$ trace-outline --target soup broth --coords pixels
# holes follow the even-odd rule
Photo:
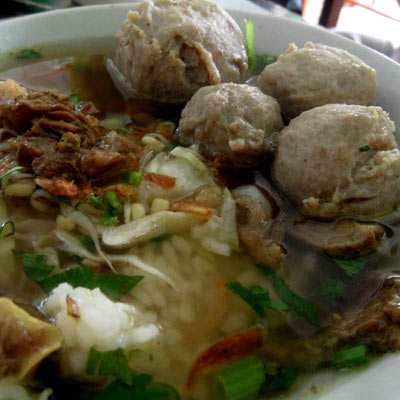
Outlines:
[[[242,247],[228,255],[217,255],[187,231],[180,233],[166,233],[121,249],[102,246],[102,250],[113,260],[112,265],[119,274],[145,277],[120,301],[135,306],[135,321],[140,325],[157,327],[160,333],[148,341],[129,346],[126,350],[129,366],[138,373],[145,373],[176,388],[184,399],[208,399],[214,396],[213,376],[222,366],[218,362],[200,373],[195,385],[188,388],[187,379],[194,362],[205,351],[219,341],[260,325],[265,335],[264,346],[256,352],[267,360],[267,373],[271,379],[283,368],[303,371],[331,361],[338,348],[343,345],[337,331],[338,321],[355,315],[377,296],[385,279],[397,271],[399,211],[378,217],[363,219],[341,219],[331,222],[316,222],[303,218],[276,189],[269,186],[259,172],[248,171],[235,178],[226,179],[222,174],[212,176],[219,184],[206,185],[189,196],[190,201],[219,213],[226,197],[224,185],[233,191],[238,184],[256,184],[277,206],[276,228],[270,239],[280,241],[285,252],[278,273],[284,280],[286,289],[296,301],[302,298],[298,310],[266,309],[263,317],[226,285],[235,281],[247,288],[256,286],[268,291],[274,301],[283,300],[275,282],[254,265],[261,264]],[[29,196],[8,196],[4,181],[1,209],[3,222],[12,221],[16,233],[1,239],[1,251],[5,266],[0,283],[2,295],[36,308],[59,325],[64,335],[68,335],[68,323],[61,323],[58,314],[46,307],[46,293],[24,273],[21,256],[11,254],[11,248],[45,256],[48,264],[55,265],[54,274],[83,265],[97,274],[112,272],[93,241],[89,231],[72,216],[74,212],[80,212],[94,221],[101,216],[103,211],[90,202],[66,201],[56,196],[38,195],[36,202]],[[114,130],[119,135],[130,138],[137,146],[151,148],[149,160],[173,147],[173,132],[181,110],[161,108],[147,101],[125,101],[115,88],[106,70],[103,55],[50,61],[1,73],[0,79],[13,79],[27,87],[41,90],[58,89],[69,94],[79,107],[93,107],[92,115],[98,118],[102,136]],[[46,387],[52,387],[56,399],[71,398],[64,383],[90,393],[104,387],[104,378],[87,376],[86,364],[90,346],[77,339],[64,342],[56,357],[46,361],[37,372]],[[349,260],[326,250],[333,241],[341,241],[329,233],[340,223],[365,224],[377,222],[381,228],[374,239],[381,244],[363,253],[363,248]],[[121,224],[134,221],[134,213],[156,216],[157,210],[139,208],[142,199],[130,200],[128,195],[122,202]],[[127,260],[131,255],[153,269],[145,271]],[[170,200],[160,206],[159,212],[170,210],[174,202]],[[9,150],[2,139],[2,153],[4,158]],[[75,238],[82,246],[72,247],[70,238]],[[33,182],[34,176],[28,172],[24,182]],[[357,229],[351,238],[357,250]],[[110,180],[106,187],[119,183]],[[98,226],[99,232],[104,232],[105,226]],[[315,315],[319,323],[312,323]],[[59,211],[69,207],[70,212]],[[53,376],[55,364],[57,379]]]

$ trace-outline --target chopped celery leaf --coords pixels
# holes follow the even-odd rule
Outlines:
[[[67,205],[72,206],[72,204],[71,199],[67,198],[68,197],[63,197],[51,195],[52,196],[50,196],[52,200],[63,203]]]
[[[29,49],[24,49],[20,50],[18,54],[16,56],[17,59],[30,59],[43,58],[43,55],[39,52],[35,50],[31,49],[27,48]]]
[[[15,226],[13,222],[9,220],[1,224],[0,229],[0,237],[9,237],[15,234]]]
[[[78,94],[71,94],[70,97],[71,102],[76,105],[77,105],[81,102],[80,95]]]
[[[83,235],[78,235],[77,237],[80,243],[90,252],[94,254],[97,254],[97,250],[95,244],[90,236],[81,234]]]
[[[119,300],[127,294],[139,281],[143,279],[143,276],[129,276],[117,274],[109,274],[95,275],[93,271],[83,266],[81,266],[60,273],[52,276],[42,281],[38,282],[42,289],[48,292],[52,290],[60,284],[65,282],[69,284],[73,287],[84,287],[88,289],[93,289],[98,288],[105,294],[114,300]]]
[[[254,36],[254,22],[252,21],[246,21],[245,26],[246,36],[245,45],[248,57],[248,61],[249,69],[252,70],[256,65],[255,41]]]
[[[166,384],[157,382],[153,382],[153,377],[146,374],[136,374],[130,369],[128,361],[123,349],[119,348],[116,350],[105,352],[100,352],[91,347],[88,359],[86,371],[88,375],[92,375],[97,371],[100,376],[113,376],[118,378],[95,396],[93,400],[112,400],[116,399],[121,400],[180,400],[180,395],[174,388]]]
[[[144,374],[140,374],[133,377],[131,385],[127,385],[119,380],[115,381],[109,385],[93,398],[93,400],[171,400],[180,400],[181,398],[176,389],[169,385],[156,382],[152,382],[153,378],[149,375]]]
[[[368,345],[360,344],[362,345],[357,345],[349,348],[340,350],[336,353],[333,361],[332,362],[332,366],[336,368],[343,368],[352,367],[364,364],[370,359],[370,354]]]
[[[172,151],[174,149],[180,145],[176,143],[171,143],[167,145],[166,145],[163,150],[163,151],[168,152]]]
[[[265,275],[272,285],[277,296],[298,316],[306,320],[311,324],[315,326],[320,326],[319,318],[316,312],[311,304],[295,293],[287,286],[283,278],[278,274],[271,268],[263,264],[256,264],[256,267]]]
[[[94,375],[97,369],[100,376],[114,376],[129,386],[132,382],[132,375],[127,358],[126,357],[122,348],[119,348],[115,350],[106,352],[100,352],[93,348],[91,348],[88,358],[86,370],[87,375]]]
[[[55,267],[54,265],[47,264],[46,256],[42,255],[36,255],[32,253],[17,250],[13,250],[13,253],[17,255],[23,255],[23,268],[25,273],[27,277],[33,281],[38,282],[45,280]]]
[[[97,275],[91,270],[83,266],[76,267],[51,276],[49,276],[55,267],[47,264],[45,255],[37,255],[27,252],[22,252],[17,250],[13,250],[14,254],[23,254],[23,265],[24,271],[28,278],[38,283],[44,291],[49,292],[62,283],[69,283],[73,288],[82,287],[93,290],[92,289],[98,288],[106,295],[115,300],[119,300],[130,292],[132,288],[143,279],[143,276],[129,276],[118,274],[105,274]]]
[[[139,186],[141,184],[143,176],[143,173],[136,171],[128,171],[123,175],[123,179],[126,183],[131,185],[135,187]]]
[[[366,145],[359,148],[360,153],[361,152],[366,152],[372,149],[370,147],[369,145]]]
[[[352,259],[348,259],[337,257],[333,257],[333,259],[348,276],[353,276],[359,274],[364,268],[367,262],[367,259],[363,257],[359,257]]]
[[[221,388],[224,395],[224,400],[255,400],[265,379],[264,368],[263,364],[257,356],[253,355],[236,362],[222,369],[217,376],[217,383]]]
[[[100,216],[99,221],[100,224],[108,226],[112,225],[116,225],[120,223],[119,215],[123,210],[123,205],[116,193],[112,192],[105,192],[103,197],[95,196],[89,196],[87,200],[97,208],[105,212]]]
[[[226,285],[231,291],[238,295],[254,309],[260,317],[264,317],[265,315],[264,307],[276,310],[288,310],[288,307],[282,302],[271,299],[268,292],[263,288],[257,285],[252,286],[248,289],[243,286],[238,282],[231,282]]]
[[[278,58],[275,56],[267,54],[263,54],[265,55],[256,55],[256,64],[262,67],[263,68],[266,66],[271,64],[277,61]]]
[[[342,280],[336,279],[329,279],[319,288],[313,291],[313,295],[320,295],[325,296],[333,300],[338,297],[342,296],[346,290],[347,286]]]
[[[273,376],[268,377],[264,385],[263,384],[262,393],[267,392],[278,389],[289,389],[293,384],[296,378],[296,373],[294,369],[290,368],[282,368],[279,373]]]
[[[106,205],[103,198],[99,196],[90,195],[92,196],[88,196],[87,200],[97,208],[97,209],[104,210],[106,209]]]

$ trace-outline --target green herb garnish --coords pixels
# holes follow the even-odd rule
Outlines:
[[[77,237],[79,241],[86,249],[87,250],[92,253],[96,255],[97,251],[95,244],[90,236],[86,235],[78,235],[78,237]]]
[[[369,360],[370,356],[369,349],[367,345],[362,344],[346,349],[340,350],[336,353],[333,361],[332,366],[336,368],[341,368],[352,367],[361,365],[365,363]]]
[[[3,232],[6,234],[2,237],[9,237],[14,235],[15,233],[15,225],[12,221],[8,220],[9,221],[5,221],[2,225],[1,223],[0,230],[0,236],[3,235]],[[5,230],[7,231],[8,229],[5,228],[8,226],[9,226],[11,230],[12,231],[7,233],[3,231]]]
[[[49,292],[62,283],[69,283],[73,288],[82,287],[93,290],[93,289],[98,288],[109,297],[114,300],[119,300],[125,296],[134,286],[144,278],[143,276],[129,276],[118,274],[105,274],[97,275],[91,270],[83,266],[81,266],[59,273],[37,283],[48,293]]]
[[[78,94],[71,94],[70,97],[71,102],[76,105],[77,105],[81,102],[80,95]]]
[[[266,54],[264,55],[256,55],[256,64],[257,66],[261,66],[263,68],[266,66],[276,62],[278,58],[278,57],[271,55]]]
[[[361,152],[366,152],[372,149],[370,147],[369,145],[366,145],[359,148],[360,153]]]
[[[238,282],[231,282],[226,285],[231,291],[238,295],[254,309],[260,317],[264,317],[265,313],[264,308],[268,308],[281,311],[289,309],[284,303],[276,301],[270,298],[268,291],[261,287],[257,285],[252,286],[248,289],[243,286]]]
[[[32,59],[43,58],[43,55],[39,52],[35,50],[31,49],[22,49],[16,56],[17,59]]]
[[[132,384],[128,385],[119,380],[113,382],[109,385],[93,398],[93,400],[140,400],[180,400],[181,398],[176,389],[169,385],[153,381],[153,377],[146,374],[134,374],[133,372]]]
[[[100,376],[114,376],[129,386],[132,382],[132,375],[127,358],[126,357],[122,348],[116,350],[105,352],[100,352],[93,348],[91,348],[89,353],[86,370],[87,375],[94,375],[97,369]]]
[[[292,368],[282,368],[279,373],[271,377],[267,377],[267,382],[263,385],[262,392],[267,392],[278,389],[283,389],[287,390],[292,386],[296,378],[296,371]]]
[[[72,204],[71,199],[67,198],[68,197],[63,197],[51,195],[50,198],[55,201],[58,202],[63,203],[67,205],[72,206]]]
[[[122,179],[128,184],[129,184],[135,187],[139,186],[141,184],[143,177],[143,173],[135,171],[129,171],[124,174]]]
[[[171,143],[167,145],[166,145],[163,150],[163,151],[168,152],[172,151],[174,149],[180,145],[176,143]]]
[[[159,382],[153,382],[153,377],[146,374],[137,374],[130,369],[128,361],[123,349],[119,348],[117,350],[106,352],[100,352],[91,347],[88,359],[86,371],[88,375],[93,375],[97,369],[100,376],[113,376],[118,378],[95,396],[93,400],[112,400],[116,399],[121,400],[180,400],[180,395],[173,387]]]
[[[89,196],[87,200],[97,208],[104,211],[103,215],[100,216],[99,221],[102,225],[110,226],[111,225],[116,225],[120,223],[119,215],[123,210],[123,204],[119,199],[116,193],[112,192],[105,192],[103,197],[95,196]]]
[[[250,70],[255,69],[254,68],[256,64],[255,41],[254,36],[254,22],[252,21],[246,21],[245,24],[246,39],[245,44],[246,49],[248,57],[248,62],[249,68]]]
[[[224,400],[252,400],[256,399],[260,390],[261,386],[265,379],[264,368],[263,364],[257,356],[249,356],[222,369],[217,376],[217,382],[222,389],[224,396]]]
[[[87,200],[97,208],[97,209],[104,210],[106,209],[106,206],[103,198],[99,196],[96,196],[92,195],[87,197]]]
[[[23,265],[24,271],[28,278],[39,284],[44,291],[49,292],[62,283],[69,283],[73,288],[82,287],[92,290],[98,288],[106,295],[114,300],[119,300],[123,297],[139,282],[145,277],[141,276],[129,276],[118,274],[105,274],[97,275],[91,270],[83,266],[76,267],[51,276],[49,276],[55,267],[52,265],[47,264],[46,256],[42,255],[36,255],[28,252],[13,250],[14,254],[23,254]]]
[[[307,301],[302,298],[291,290],[286,284],[283,278],[278,274],[271,268],[263,264],[256,264],[256,267],[265,275],[272,285],[277,296],[298,316],[305,319],[311,324],[315,326],[320,326],[319,318],[312,305]]]
[[[26,275],[31,280],[36,282],[40,282],[46,279],[53,270],[54,270],[55,266],[47,264],[46,256],[42,255],[36,255],[32,253],[27,252],[18,250],[12,250],[15,255],[23,255],[23,268]]]
[[[367,260],[367,259],[363,257],[359,257],[352,259],[348,259],[337,257],[333,257],[333,259],[348,276],[351,276],[359,274],[364,268],[366,266]]]
[[[25,167],[20,166],[16,166],[7,171],[3,174],[0,177],[0,184],[2,180],[3,179],[7,176],[14,172],[24,169]]]
[[[342,296],[346,290],[347,286],[342,280],[336,279],[330,279],[325,282],[321,287],[313,291],[313,295],[317,296],[320,295],[325,296],[333,300],[338,297]]]

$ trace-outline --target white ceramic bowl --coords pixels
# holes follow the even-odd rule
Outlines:
[[[0,71],[31,62],[16,59],[15,55],[20,49],[31,48],[37,49],[46,59],[75,55],[102,54],[112,55],[113,50],[114,36],[129,9],[134,9],[137,5],[120,4],[77,8],[33,15],[26,17],[7,20],[0,23]],[[378,91],[377,104],[387,111],[398,128],[400,124],[400,65],[385,56],[352,41],[319,28],[310,26],[301,22],[277,17],[264,13],[255,14],[242,12],[237,10],[228,10],[243,30],[245,18],[255,21],[255,40],[257,53],[278,55],[286,50],[289,43],[294,42],[300,47],[307,41],[318,42],[345,49],[359,57],[377,70]],[[392,354],[384,357],[365,368],[349,373],[334,373],[330,371],[310,375],[298,382],[292,390],[284,395],[283,399],[299,400],[302,398],[324,400],[400,400],[400,355]],[[317,395],[312,394],[316,387]]]

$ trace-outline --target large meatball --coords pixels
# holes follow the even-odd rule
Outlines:
[[[374,215],[386,212],[395,208],[399,201],[400,189],[400,154],[393,134],[394,124],[380,107],[370,107],[357,105],[329,104],[305,112],[291,121],[289,125],[282,130],[278,138],[278,148],[272,168],[272,176],[279,188],[298,208],[306,216],[326,219],[344,215],[353,216]]]
[[[220,7],[206,0],[152,0],[141,3],[137,12],[129,12],[117,36],[117,45],[114,63],[131,85],[137,97],[151,99],[167,103],[185,103],[201,87],[222,82],[238,81],[243,71],[247,69],[247,56],[241,31],[233,19]]]
[[[362,61],[344,50],[331,47],[321,44],[314,44],[309,42],[300,50],[292,43],[286,52],[279,57],[277,62],[267,66],[258,78],[258,85],[263,92],[277,98],[281,106],[283,114],[289,119],[297,116],[302,112],[324,104],[337,103],[368,105],[374,104],[376,92],[376,72]]]
[[[203,155],[210,159],[217,160],[221,166],[238,168],[254,166],[270,148],[269,138],[273,132],[279,131],[283,126],[279,104],[275,99],[262,93],[258,88],[245,85],[230,83],[225,83],[217,85],[201,88],[186,105],[182,113],[177,132],[178,140],[185,145],[196,144]]]

